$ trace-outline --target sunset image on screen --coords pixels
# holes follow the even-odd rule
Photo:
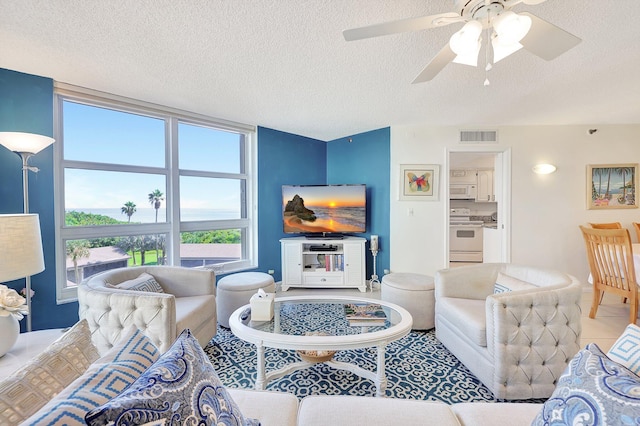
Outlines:
[[[284,231],[289,233],[326,232],[340,233],[347,232],[365,232],[366,226],[366,190],[364,185],[332,185],[328,186],[283,186],[283,209]]]

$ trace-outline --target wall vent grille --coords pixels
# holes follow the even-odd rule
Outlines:
[[[499,142],[498,141],[498,130],[460,130],[460,143],[465,144],[495,143]]]

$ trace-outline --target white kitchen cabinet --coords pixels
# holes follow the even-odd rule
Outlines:
[[[477,190],[476,201],[495,201],[494,170],[477,170]]]
[[[292,287],[319,288],[357,288],[362,292],[366,292],[365,267],[365,245],[366,239],[358,237],[346,237],[334,240],[322,239],[315,240],[302,237],[281,239],[282,273],[282,290],[285,291]]]

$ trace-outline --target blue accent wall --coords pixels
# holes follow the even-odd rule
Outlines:
[[[38,173],[29,172],[29,193],[30,213],[39,213],[45,262],[45,271],[32,277],[32,288],[36,293],[32,301],[32,326],[33,330],[69,326],[78,320],[78,304],[74,303],[60,305],[56,304],[54,197],[53,170],[53,147],[51,145],[30,159],[30,165],[40,168]],[[0,68],[0,131],[25,132],[53,136],[53,83],[51,79],[21,73]],[[22,187],[22,163],[20,157],[0,146],[0,214],[23,213]],[[24,278],[6,284],[18,291],[24,287]],[[21,320],[21,325],[23,332],[27,321]]]
[[[388,269],[390,264],[389,249],[390,223],[389,219],[390,197],[390,128],[384,128],[331,141],[327,143],[327,166],[328,184],[367,184],[367,233],[358,235],[370,239],[370,235],[374,234],[379,236],[381,250],[378,254],[376,266],[378,276],[382,277],[384,268]],[[372,257],[367,244],[366,261],[367,279],[373,274]]]
[[[282,213],[282,185],[300,185],[325,184],[327,180],[326,169],[327,159],[327,143],[322,141],[262,127],[258,127],[258,193],[259,271],[266,272],[270,269],[275,270],[274,280],[281,281],[281,272],[280,239],[289,236],[283,232]]]

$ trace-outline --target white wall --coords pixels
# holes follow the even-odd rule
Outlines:
[[[633,241],[637,241],[631,222],[640,222],[640,209],[586,210],[586,168],[588,164],[640,163],[640,125],[597,126],[598,131],[589,136],[587,126],[543,126],[499,127],[499,147],[511,149],[512,173],[511,210],[511,262],[564,270],[586,283],[588,268],[583,240],[578,225],[588,222],[620,222],[630,231]],[[392,271],[431,274],[445,266],[445,245],[448,202],[445,198],[447,193],[441,184],[439,201],[398,201],[399,164],[441,164],[441,174],[445,171],[446,149],[458,147],[458,128],[414,125],[391,127],[391,196],[390,217],[391,221],[390,262]],[[557,165],[557,171],[550,175],[535,175],[531,169],[538,162],[547,162]],[[407,213],[413,209],[413,217]]]

